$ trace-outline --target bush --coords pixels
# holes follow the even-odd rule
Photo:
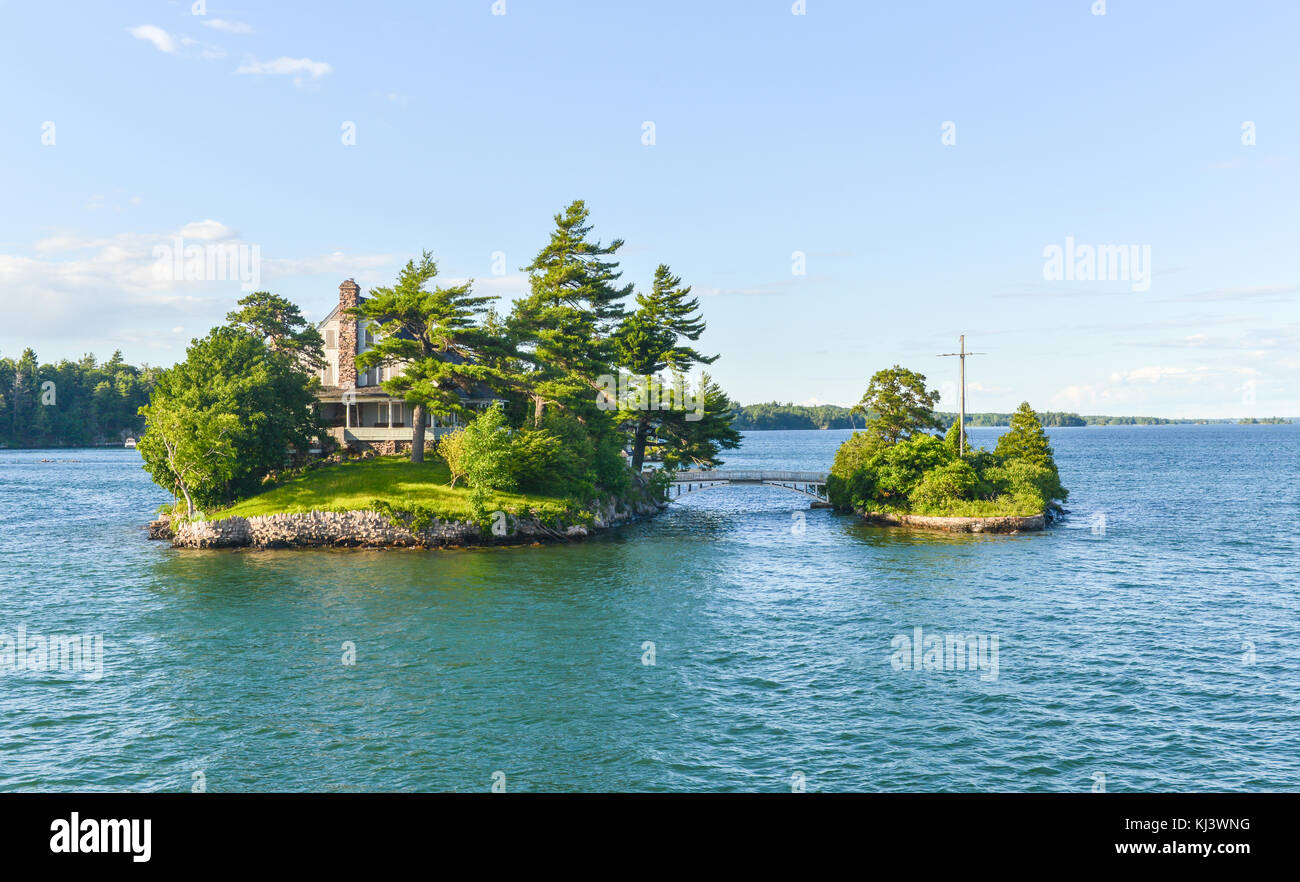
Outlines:
[[[559,495],[566,495],[574,484],[581,480],[580,470],[575,468],[575,462],[566,449],[564,443],[559,437],[544,429],[528,429],[517,432],[512,440],[510,451],[511,469],[515,484],[521,491]]]
[[[506,425],[501,403],[497,402],[479,414],[463,429],[463,469],[466,481],[472,491],[486,492],[512,490],[515,485],[511,459],[512,439]]]
[[[908,496],[914,510],[921,512],[950,509],[954,503],[973,500],[979,484],[978,474],[972,464],[960,459],[954,459],[946,464],[927,470]]]
[[[464,428],[459,428],[454,431],[440,438],[438,442],[437,452],[447,463],[450,475],[450,486],[454,487],[459,479],[465,477],[466,471],[466,434]]]

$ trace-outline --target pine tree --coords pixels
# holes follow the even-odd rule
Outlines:
[[[1022,402],[1010,418],[1008,431],[999,438],[995,450],[996,454],[1009,459],[1018,459],[1040,466],[1056,469],[1052,449],[1047,435],[1037,415],[1028,402]]]
[[[241,309],[227,314],[227,320],[231,325],[244,328],[265,341],[274,349],[293,353],[302,360],[306,369],[317,370],[324,365],[323,341],[317,329],[303,317],[298,306],[285,298],[265,291],[251,293],[237,301]],[[120,358],[120,352],[114,355]]]
[[[379,385],[389,394],[402,397],[413,409],[412,463],[424,462],[425,412],[468,414],[462,397],[471,397],[481,383],[500,382],[499,372],[491,365],[480,362],[477,355],[491,341],[476,319],[493,297],[472,295],[473,280],[454,286],[425,290],[425,285],[435,278],[439,271],[429,252],[424,252],[418,264],[413,259],[401,270],[396,286],[372,289],[369,296],[349,313],[370,323],[377,331],[375,344],[356,357],[357,369],[364,370],[383,365],[401,369]]]
[[[628,371],[643,383],[662,383],[662,373],[669,369],[678,374],[686,374],[697,364],[712,364],[719,356],[704,356],[683,341],[696,342],[707,326],[699,314],[699,299],[689,297],[692,288],[682,286],[680,278],[672,274],[668,266],[661,264],[656,269],[651,292],[637,294],[637,309],[626,317],[616,336],[616,352],[619,367]],[[664,412],[641,407],[627,412],[633,427],[631,468],[639,472],[643,464],[645,449],[654,427],[673,417]]]
[[[556,226],[547,244],[524,270],[530,275],[530,295],[517,302],[506,324],[521,354],[531,368],[527,377],[528,394],[533,403],[533,425],[539,425],[547,403],[590,414],[594,409],[600,377],[611,373],[615,352],[611,336],[623,314],[622,300],[631,293],[632,285],[619,286],[618,263],[607,259],[621,248],[624,240],[617,239],[605,245],[590,239],[589,211],[582,200],[576,200],[554,218]]]

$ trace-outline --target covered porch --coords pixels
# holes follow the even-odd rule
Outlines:
[[[413,434],[413,408],[401,399],[391,397],[378,388],[373,391],[359,389],[354,391],[328,390],[320,396],[320,413],[330,435],[342,446],[349,446],[355,442],[411,442]],[[456,415],[425,412],[424,420],[426,441],[433,440],[463,425],[464,421]],[[465,402],[473,406],[486,405],[486,402]]]

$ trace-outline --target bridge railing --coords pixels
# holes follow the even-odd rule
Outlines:
[[[694,483],[714,481],[768,481],[794,483],[825,483],[828,474],[824,472],[794,471],[743,470],[690,470],[676,472],[673,477],[674,482],[687,482]]]

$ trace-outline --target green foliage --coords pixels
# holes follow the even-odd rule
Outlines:
[[[441,437],[438,442],[438,453],[447,464],[450,476],[449,485],[454,488],[457,482],[465,476],[466,453],[465,438],[465,431],[463,427]]]
[[[535,426],[549,404],[582,414],[594,411],[597,378],[611,373],[614,360],[614,333],[624,312],[622,300],[630,294],[633,286],[616,284],[621,276],[617,262],[609,260],[624,244],[617,239],[605,245],[590,238],[589,211],[582,200],[576,200],[554,218],[556,224],[548,242],[525,269],[530,279],[530,295],[517,301],[505,325],[527,370],[518,378],[533,404]]]
[[[702,399],[702,407],[690,412],[664,411],[658,426],[656,439],[665,468],[693,467],[712,468],[725,463],[718,455],[723,450],[740,448],[742,435],[731,425],[735,406],[715,381],[706,373],[701,376],[696,399]]]
[[[545,492],[565,494],[572,490],[574,484],[581,481],[581,472],[567,450],[561,438],[544,429],[526,429],[515,432],[510,449],[511,467],[515,484],[522,492]]]
[[[369,507],[383,516],[392,526],[407,529],[414,533],[418,533],[432,526],[438,519],[438,515],[434,508],[417,503],[405,502],[400,508],[396,507],[387,500],[377,498],[372,500]]]
[[[995,450],[999,456],[1024,460],[1039,465],[1045,465],[1053,459],[1053,452],[1046,434],[1036,414],[1027,402],[1023,402],[1012,416],[1009,430],[999,437]]]
[[[665,386],[663,374],[670,369],[676,377],[682,377],[698,364],[712,364],[719,356],[705,356],[685,343],[697,341],[707,326],[699,313],[699,299],[689,297],[691,289],[663,263],[656,268],[651,292],[637,294],[638,309],[626,317],[615,336],[617,366],[640,380]],[[635,407],[629,407],[628,402],[620,401],[624,422],[632,431],[630,466],[635,471],[641,470],[647,445],[662,446],[664,434],[682,438],[686,431],[665,432],[667,425],[686,421],[680,409],[650,409],[647,401],[637,401]],[[723,395],[715,404],[726,401],[726,409],[717,409],[707,415],[712,428],[691,433],[696,450],[692,455],[710,461],[721,447],[706,452],[701,445],[709,431],[721,438],[734,418],[734,407]],[[707,391],[709,381],[706,375],[700,386]]]
[[[274,350],[288,352],[299,358],[307,370],[317,370],[325,364],[322,339],[316,328],[303,317],[297,305],[286,299],[270,292],[262,291],[249,294],[237,301],[241,309],[227,314],[227,321],[231,326],[245,329],[263,341]]]
[[[63,360],[56,364],[39,364],[36,353],[28,347],[18,359],[0,358],[0,446],[21,447],[70,447],[100,444],[122,444],[125,438],[138,436],[144,427],[138,409],[146,403],[160,369],[147,366],[135,367],[125,364],[120,352],[115,352],[109,361],[97,364],[93,354],[88,354],[77,361]]]
[[[315,400],[316,381],[304,373],[295,355],[273,349],[247,329],[221,327],[191,344],[183,361],[160,374],[148,404],[140,409],[147,427],[138,445],[146,468],[157,484],[187,500],[190,508],[216,506],[256,491],[265,475],[286,465],[291,449],[302,452],[322,433]]]
[[[495,402],[471,421],[464,429],[464,472],[466,481],[471,491],[489,492],[513,490],[515,486],[515,478],[512,466],[511,452],[513,443],[501,405]]]
[[[426,285],[438,275],[438,269],[429,252],[423,252],[419,263],[411,259],[400,272],[396,286],[377,288],[350,313],[365,322],[374,336],[374,343],[355,358],[358,369],[401,365],[401,370],[380,384],[384,391],[401,398],[412,407],[414,432],[411,455],[413,463],[423,461],[424,412],[470,414],[466,399],[482,397],[483,384],[503,381],[491,360],[479,356],[494,344],[476,318],[494,297],[472,295],[472,282],[426,290]]]
[[[886,442],[892,444],[928,429],[941,428],[932,410],[939,397],[937,390],[927,389],[925,376],[896,365],[891,368],[878,371],[872,376],[867,389],[855,410],[867,416],[866,431]]]
[[[907,496],[913,510],[922,513],[937,509],[943,509],[953,501],[972,499],[979,484],[979,475],[970,463],[960,458],[956,458],[926,471]]]
[[[1032,409],[1025,405],[1013,416],[1012,427],[994,452],[968,447],[965,458],[958,455],[955,423],[943,439],[921,431],[891,442],[884,432],[857,432],[839,448],[827,484],[829,499],[837,508],[950,516],[1037,515],[1066,497],[1045,434]]]

